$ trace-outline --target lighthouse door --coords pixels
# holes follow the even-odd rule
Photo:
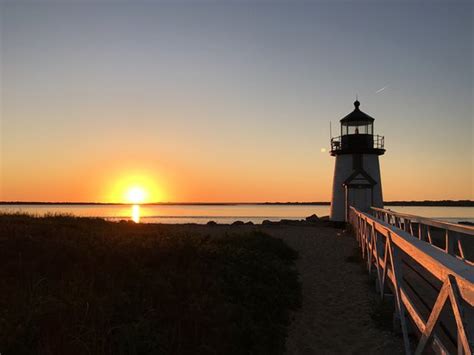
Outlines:
[[[372,205],[372,187],[367,185],[363,186],[347,186],[347,205],[352,206],[356,208],[361,211],[365,212],[369,210]]]
[[[376,183],[374,179],[366,172],[361,168],[354,170],[352,174],[348,177],[344,183],[344,185],[346,192],[346,220],[348,220],[349,211],[349,207],[354,207],[361,211],[367,212],[373,204],[373,188]]]

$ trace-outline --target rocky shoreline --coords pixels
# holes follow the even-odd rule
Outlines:
[[[236,226],[251,225],[274,226],[323,226],[334,227],[336,224],[330,221],[328,216],[318,217],[315,213],[314,215],[309,216],[304,219],[282,219],[278,221],[272,221],[267,219],[263,220],[261,224],[256,224],[250,221],[245,222],[238,220],[230,224],[221,224],[216,222],[212,220],[205,224],[209,226],[220,225],[227,225]]]

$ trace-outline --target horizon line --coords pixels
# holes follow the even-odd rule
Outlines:
[[[166,202],[156,202],[138,203],[137,205],[149,206],[154,205],[232,205],[330,205],[331,201],[299,201],[271,202],[268,201],[264,202],[222,202],[176,202],[168,201]],[[78,205],[135,205],[134,203],[124,202],[87,202],[55,201],[0,201],[0,205]],[[452,204],[454,203],[474,206],[474,200],[466,199],[458,200],[444,199],[442,200],[400,200],[384,201],[385,205],[397,204],[434,203],[438,204],[443,203],[448,203]]]

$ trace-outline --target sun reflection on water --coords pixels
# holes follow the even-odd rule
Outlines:
[[[131,219],[136,223],[140,223],[140,206],[138,205],[133,205],[132,208],[131,215]]]

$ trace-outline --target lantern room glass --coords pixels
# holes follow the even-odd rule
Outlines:
[[[345,123],[341,125],[341,135],[345,135],[364,134],[373,135],[373,123],[361,122],[352,122],[350,123]]]

